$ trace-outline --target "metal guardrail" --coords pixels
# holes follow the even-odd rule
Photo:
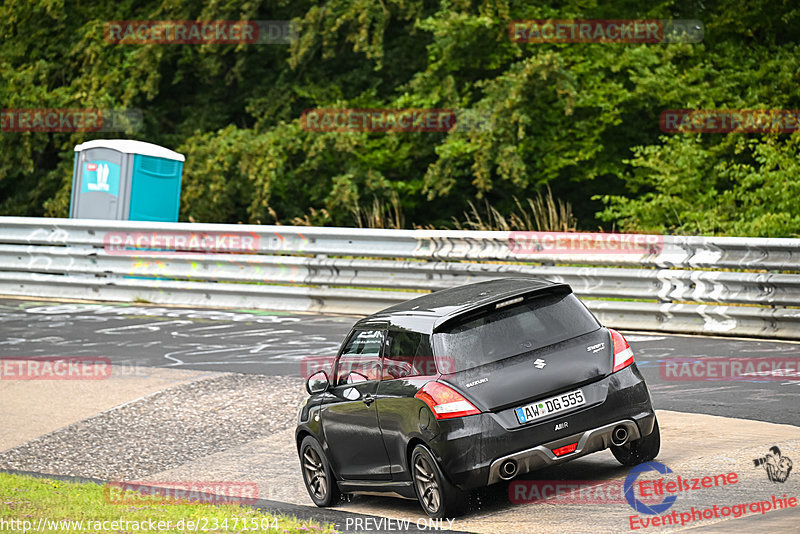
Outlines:
[[[570,284],[605,324],[618,328],[800,339],[800,246],[799,239],[731,238],[672,236],[637,236],[644,244],[624,249],[623,237],[604,234],[606,250],[594,250],[590,234],[539,234],[535,233],[367,229],[142,222],[0,217],[0,294],[233,307],[249,307],[282,310],[366,314],[427,291],[499,277],[534,276]],[[556,238],[572,239],[571,244],[562,240],[560,251]]]

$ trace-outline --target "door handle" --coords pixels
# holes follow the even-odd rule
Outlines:
[[[375,401],[375,397],[372,394],[368,393],[362,399],[364,403],[369,407],[371,403]]]

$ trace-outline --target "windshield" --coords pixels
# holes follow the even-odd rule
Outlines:
[[[458,372],[527,352],[594,331],[600,326],[594,317],[573,293],[542,296],[528,299],[518,304],[485,311],[477,315],[469,316],[462,321],[450,326],[434,335],[434,344],[437,358],[447,357],[454,362]]]

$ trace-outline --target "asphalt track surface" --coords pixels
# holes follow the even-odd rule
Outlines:
[[[351,316],[331,316],[239,310],[105,303],[82,303],[2,298],[0,302],[0,357],[82,356],[110,358],[113,366],[125,366],[131,369],[152,367],[259,374],[270,376],[302,376],[305,362],[333,356],[356,318]],[[800,377],[755,376],[737,381],[707,380],[670,380],[663,377],[665,363],[675,358],[697,361],[713,358],[748,358],[755,362],[777,358],[800,358],[800,343],[749,339],[624,332],[633,349],[637,365],[645,377],[657,409],[705,414],[800,426],[800,412],[797,399]]]
[[[295,388],[277,385],[304,374],[304,361],[332,357],[357,317],[296,314],[243,310],[0,298],[0,358],[83,356],[109,358],[115,375],[101,391],[70,389],[70,381],[48,384],[5,383],[5,401],[16,406],[13,391],[28,392],[20,398],[30,402],[50,390],[52,398],[89,399],[106,402],[112,387],[163,388],[164,378],[159,375],[202,375],[179,378],[193,385],[218,384],[207,375],[241,373],[273,378],[263,391],[291,395]],[[737,486],[682,495],[673,510],[683,512],[694,507],[742,503],[784,492],[798,497],[798,477],[794,472],[785,484],[774,484],[752,463],[773,445],[779,444],[786,457],[800,458],[800,412],[797,400],[798,377],[751,376],[739,381],[700,381],[668,380],[661,374],[665,364],[679,358],[702,362],[718,358],[743,358],[758,361],[776,358],[800,358],[800,343],[626,332],[658,410],[663,439],[658,460],[685,478],[736,471],[742,479]],[[338,531],[384,533],[374,526],[386,518],[403,519],[417,521],[421,513],[418,502],[384,497],[359,495],[333,509],[319,510],[310,505],[297,469],[292,427],[257,439],[250,438],[235,446],[152,474],[152,480],[243,480],[256,481],[268,500],[258,502],[263,509],[336,523]],[[471,495],[468,515],[456,521],[454,530],[485,533],[550,532],[627,532],[631,507],[625,502],[514,505],[509,502],[511,485],[502,482]],[[76,428],[102,429],[101,422],[116,420],[131,407],[155,408],[162,392],[107,407],[95,416],[68,414],[59,402],[43,402],[38,412],[52,410],[53,421],[60,421],[47,434],[19,446],[42,443],[61,458]],[[619,465],[609,451],[605,451],[520,477],[524,480],[567,482],[594,481],[620,484],[630,470]],[[685,525],[677,529],[702,532],[759,531],[796,532],[800,507],[710,524]],[[203,399],[227,408],[231,398],[211,385]],[[113,458],[126,458],[119,437],[110,436]],[[124,380],[119,370],[148,380]],[[354,520],[361,519],[371,528],[352,527]],[[60,474],[62,470],[45,468],[39,473]],[[676,531],[650,527],[647,532]],[[19,417],[15,420],[23,426],[31,426]],[[270,487],[281,491],[270,497]]]

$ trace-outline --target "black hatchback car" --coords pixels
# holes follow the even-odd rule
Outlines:
[[[431,517],[451,517],[461,513],[467,491],[608,448],[624,466],[652,460],[660,450],[660,433],[647,387],[633,360],[632,349],[617,331],[603,327],[567,285],[536,279],[498,279],[439,291],[394,306],[358,321],[343,343],[331,373],[319,370],[305,382],[310,396],[299,410],[296,438],[305,485],[317,506],[335,505],[342,493],[385,492],[416,499]]]

